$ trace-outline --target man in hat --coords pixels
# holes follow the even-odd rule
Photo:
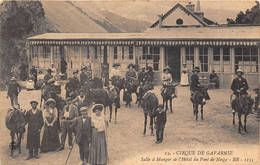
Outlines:
[[[74,99],[73,99],[72,103],[76,105],[78,109],[78,110],[83,106],[87,104],[87,100],[85,96],[85,93],[83,89],[80,89],[79,91],[79,95]],[[80,113],[79,111],[79,115],[82,115]]]
[[[191,79],[190,90],[193,92],[197,90],[200,90],[200,84],[198,74],[200,71],[199,67],[196,67],[192,70],[193,74],[191,75]]]
[[[78,74],[78,70],[73,72],[72,83],[71,81],[72,85],[72,89],[75,93],[76,92],[78,91],[80,87],[80,83],[78,77],[77,78]]]
[[[216,73],[215,74],[215,70],[212,70],[212,72],[209,77],[210,83],[215,83],[215,88],[217,88],[218,90],[219,86],[219,79]]]
[[[88,163],[89,151],[92,138],[92,132],[91,119],[92,118],[88,117],[88,108],[86,107],[81,107],[80,110],[82,116],[79,117],[75,119],[70,127],[71,129],[75,129],[76,127],[76,134],[75,141],[77,145],[78,143],[79,148],[80,158],[82,162],[80,163],[83,164],[84,164],[84,162]]]
[[[163,75],[162,76],[162,84],[163,86],[161,90],[163,92],[161,93],[166,92],[167,87],[171,92],[170,92],[172,97],[174,98],[175,96],[176,98],[175,89],[173,86],[172,77],[171,72],[170,74],[171,68],[168,66],[166,66],[163,71],[164,71]]]
[[[88,67],[87,66],[83,66],[81,70],[80,79],[80,81],[81,87],[87,85],[88,84],[90,79],[91,79],[91,75],[88,75],[90,74],[86,71],[88,71]]]
[[[153,68],[150,66],[147,67],[147,72],[145,74],[145,80],[147,84],[148,84],[150,89],[154,89],[153,83],[154,79],[154,75]]]
[[[136,77],[136,74],[134,70],[134,65],[132,63],[128,65],[128,69],[129,69],[126,73],[125,78],[126,76],[126,81],[131,82],[131,84]]]
[[[246,96],[248,95],[247,91],[249,88],[248,84],[246,79],[242,77],[244,73],[241,69],[238,69],[236,72],[237,77],[234,79],[233,80],[231,86],[231,90],[232,88],[233,93],[231,97],[231,103],[233,111],[234,113],[235,104],[234,100],[236,100],[237,99],[239,95]]]
[[[42,112],[41,110],[37,108],[38,102],[36,101],[31,101],[30,103],[32,107],[32,109],[28,110],[25,117],[28,124],[28,128],[27,143],[27,149],[29,149],[29,154],[27,160],[31,159],[33,156],[37,159],[39,158],[38,154],[38,150],[40,147],[40,133],[43,126],[43,119]]]
[[[146,77],[145,68],[146,67],[141,68],[141,72],[138,74],[138,78],[140,85],[144,85],[146,81]]]
[[[68,135],[68,139],[69,147],[71,150],[72,146],[72,132],[76,132],[75,131],[70,129],[70,127],[73,122],[74,118],[78,117],[78,111],[77,107],[73,104],[72,103],[72,99],[69,97],[67,97],[66,100],[66,104],[63,109],[61,116],[62,117],[61,130],[62,133],[61,138],[61,143],[60,148],[56,151],[60,151],[64,149],[66,139],[67,133]]]
[[[18,100],[18,94],[20,93],[21,89],[21,87],[18,82],[17,82],[15,77],[13,77],[10,79],[10,83],[8,87],[7,98],[11,97],[10,98],[11,101],[11,105],[12,107],[15,103],[15,105],[19,105]]]
[[[163,134],[167,118],[166,116],[166,112],[162,104],[159,104],[157,108],[153,113],[153,117],[155,117],[155,121],[156,133],[156,143],[158,144],[162,142],[163,138]]]
[[[30,73],[33,77],[34,83],[34,87],[36,90],[37,77],[37,73],[38,75],[36,68],[35,70],[35,66],[32,66],[32,70],[31,68]]]
[[[50,73],[54,72],[50,69],[49,70],[48,68],[47,73],[44,77],[44,83],[47,84],[48,84],[48,81],[52,78],[53,78],[52,74]]]

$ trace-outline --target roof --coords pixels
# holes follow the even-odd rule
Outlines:
[[[34,36],[27,39],[30,41],[53,40],[57,41],[68,40],[99,40],[103,41],[103,40],[107,41],[114,40],[260,40],[260,26],[241,26],[237,27],[197,27],[175,28],[152,28],[142,33],[47,33],[40,35]]]
[[[192,12],[188,9],[183,6],[179,3],[177,4],[164,15],[162,16],[162,20],[163,20],[169,16],[172,12],[178,8],[180,8],[189,15],[190,15],[194,18],[200,23],[204,26],[213,25],[213,24],[215,25],[217,24],[212,21],[204,17],[203,19],[198,16]],[[153,28],[155,27],[159,24],[159,20],[158,20],[149,28]]]

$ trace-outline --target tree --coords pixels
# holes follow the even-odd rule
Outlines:
[[[48,32],[53,32],[54,30],[45,18],[45,14],[44,10],[40,1],[3,1],[0,5],[1,29],[0,34],[1,32],[1,39],[0,37],[1,43],[0,47],[1,53],[1,80],[7,80],[11,75],[11,70],[13,67],[17,67],[22,64],[28,64],[28,59],[25,51],[28,47],[26,39],[31,36]]]
[[[260,24],[260,8],[259,1],[256,1],[256,5],[251,8],[250,11],[248,8],[245,13],[241,11],[237,14],[237,16],[235,20],[228,18],[227,19],[227,23],[230,24]]]

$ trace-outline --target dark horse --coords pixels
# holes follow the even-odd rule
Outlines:
[[[157,108],[158,104],[158,99],[155,95],[154,93],[148,92],[146,93],[145,93],[143,97],[140,100],[141,107],[143,108],[144,118],[145,116],[144,127],[143,136],[145,136],[146,132],[147,118],[148,114],[150,117],[150,122],[151,136],[153,136],[154,135],[153,130],[153,120],[154,118],[152,114]]]
[[[41,96],[40,109],[42,106],[42,101],[45,101],[43,102],[47,101],[48,98],[50,98],[49,95],[49,93],[53,91],[57,94],[61,94],[61,86],[59,85],[55,85],[51,87],[46,91],[45,92],[46,89],[44,85],[41,89]]]
[[[132,93],[135,93],[137,98],[136,101],[136,105],[138,101],[138,92],[137,94],[138,85],[134,84],[133,82],[125,81],[125,89],[124,96],[123,100],[126,102],[126,106],[129,105],[129,107],[132,100]]]
[[[6,116],[5,120],[6,126],[10,131],[11,138],[11,142],[10,146],[11,152],[10,156],[13,156],[14,150],[17,149],[18,149],[18,153],[21,154],[21,140],[25,131],[26,120],[25,117],[25,112],[23,112],[18,108],[14,107],[13,109],[9,109]]]
[[[117,109],[120,108],[119,91],[117,88],[109,89],[104,89],[102,84],[102,80],[98,81],[98,78],[96,78],[95,81],[95,83],[92,83],[92,85],[87,86],[83,89],[85,89],[86,97],[90,99],[93,102],[97,104],[103,104],[105,108],[106,107],[109,107],[110,111],[110,117],[109,122],[111,122],[112,116],[112,109],[113,103],[115,106],[115,125],[117,122]],[[105,110],[104,113],[106,113]]]
[[[173,113],[172,106],[172,98],[173,100],[172,95],[173,94],[177,92],[174,92],[177,90],[174,88],[180,84],[175,84],[177,85],[172,85],[168,87],[166,87],[165,91],[161,91],[161,95],[163,99],[163,106],[164,108],[166,104],[166,110],[168,110],[168,100],[170,103],[170,109],[171,113]],[[169,89],[172,88],[173,88],[174,93],[172,92],[173,91]]]
[[[202,86],[201,86],[199,90],[197,90],[192,94],[190,99],[193,104],[193,115],[196,115],[196,120],[198,120],[198,106],[201,105],[201,118],[203,121],[203,107],[206,103],[205,100],[209,100],[210,98],[207,91],[209,89],[207,88],[206,88]]]
[[[242,125],[241,118],[242,114],[246,115],[245,116],[244,119],[244,130],[247,134],[246,124],[247,120],[247,115],[252,111],[253,103],[254,102],[252,98],[249,96],[247,96],[239,95],[237,99],[235,100],[234,101],[234,107],[233,107],[235,111],[234,113],[233,111],[233,125],[235,125],[235,112],[239,113],[238,114],[239,123],[238,121],[239,126],[238,133],[241,133],[241,127],[243,127]]]

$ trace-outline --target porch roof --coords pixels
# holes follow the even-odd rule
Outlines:
[[[40,35],[35,36],[28,38],[30,44],[66,44],[72,45],[75,44],[83,45],[87,44],[102,45],[126,45],[145,45],[145,42],[149,42],[146,44],[152,44],[155,42],[156,46],[158,41],[162,46],[164,44],[160,42],[169,42],[169,44],[173,43],[198,41],[199,42],[215,42],[237,42],[255,42],[254,45],[260,41],[260,26],[241,26],[237,27],[195,27],[163,28],[159,29],[157,28],[153,28],[149,29],[142,33],[47,33]],[[89,42],[83,42],[87,40]],[[103,41],[101,42],[95,42],[97,41]],[[121,42],[114,42],[119,41]]]

